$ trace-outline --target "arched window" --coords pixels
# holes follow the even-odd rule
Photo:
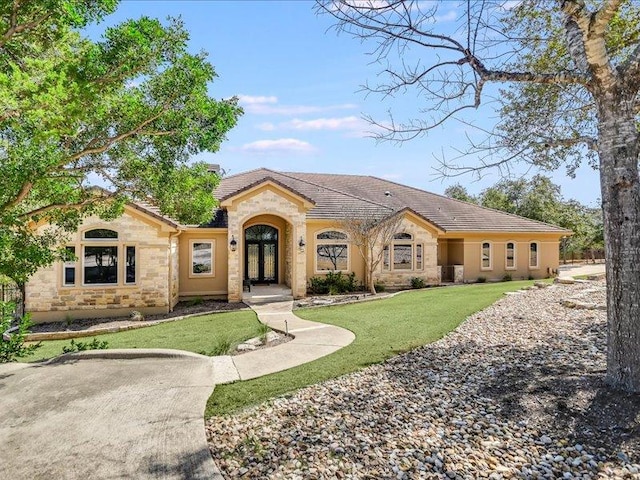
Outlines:
[[[516,269],[516,246],[515,242],[507,242],[505,246],[505,269]]]
[[[529,267],[533,269],[539,268],[539,243],[537,242],[532,242],[530,243],[529,254]]]
[[[481,270],[492,270],[492,246],[490,242],[486,241],[481,243]]]
[[[391,246],[385,246],[383,254],[383,270],[411,271],[414,270],[423,270],[423,246],[419,243],[415,243],[412,235],[405,232],[395,233]]]
[[[84,239],[89,240],[109,240],[118,238],[118,234],[116,231],[108,229],[93,229],[85,232],[84,235]]]
[[[317,233],[315,241],[316,245],[316,272],[337,271],[348,271],[349,267],[349,258],[348,237],[346,233],[335,230],[330,230]]]

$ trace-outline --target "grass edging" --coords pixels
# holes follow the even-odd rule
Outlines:
[[[330,355],[291,369],[255,379],[216,386],[206,405],[205,417],[229,414],[233,412],[294,391],[307,386],[341,376],[384,361],[391,357],[438,340],[455,328],[470,315],[491,305],[506,292],[532,285],[534,281],[512,281],[496,283],[465,285],[443,288],[406,291],[402,294],[372,302],[362,302],[296,310],[296,315],[308,320],[335,325],[351,330],[356,336],[354,342]]]

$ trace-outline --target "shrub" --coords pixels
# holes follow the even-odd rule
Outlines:
[[[201,351],[197,353],[207,356],[216,356],[227,355],[231,349],[231,343],[230,339],[225,337],[218,340],[211,351]]]
[[[328,294],[332,295],[346,293],[356,291],[358,287],[354,271],[344,276],[342,272],[333,272],[329,271],[325,276],[319,276],[311,277],[309,283],[309,290],[315,294]]]
[[[487,278],[482,276],[481,276],[477,278],[477,283],[485,283],[487,280]]]
[[[528,280],[534,280],[534,276],[530,274],[528,277]]]
[[[426,287],[425,280],[419,277],[414,277],[412,278],[411,279],[411,287],[414,289],[421,289]]]
[[[94,337],[92,341],[87,343],[85,342],[76,342],[72,339],[68,346],[63,346],[62,351],[64,353],[71,353],[89,350],[108,349],[108,341],[100,341]]]
[[[511,274],[505,274],[501,280],[505,282],[512,281],[512,277]]]
[[[37,344],[25,345],[25,338],[32,324],[29,315],[15,319],[13,315],[14,308],[14,304],[9,302],[0,302],[0,309],[1,313],[0,324],[0,363],[6,363],[16,361],[21,358],[31,355],[36,349],[40,347],[40,343]],[[9,340],[5,340],[1,335],[12,326],[13,322],[18,328],[14,331]]]
[[[386,289],[386,287],[384,283],[382,282],[378,282],[373,284],[376,291],[377,292],[384,292]]]
[[[187,302],[187,305],[188,307],[197,306],[203,303],[204,301],[204,299],[202,297],[198,296],[191,299]]]

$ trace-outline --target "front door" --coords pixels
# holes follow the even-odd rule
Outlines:
[[[277,283],[278,247],[278,231],[273,227],[266,225],[255,225],[245,230],[245,278],[250,280],[254,283]]]

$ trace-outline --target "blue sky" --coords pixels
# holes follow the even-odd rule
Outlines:
[[[456,148],[465,149],[465,124],[453,121],[423,137],[402,144],[378,142],[366,135],[372,128],[362,119],[365,114],[385,122],[389,108],[397,118],[408,114],[419,100],[412,94],[386,101],[375,95],[365,95],[360,88],[367,80],[374,81],[379,70],[367,54],[371,46],[331,29],[331,18],[315,15],[312,1],[142,1],[126,0],[98,29],[125,19],[145,15],[160,18],[181,16],[191,36],[190,47],[192,51],[206,51],[219,76],[211,86],[211,94],[218,99],[238,95],[246,112],[218,153],[198,156],[209,163],[219,163],[228,174],[264,167],[279,170],[373,175],[438,193],[453,183],[462,183],[474,194],[499,180],[498,173],[490,174],[478,182],[469,176],[446,179],[439,178],[435,170],[439,157],[452,158],[456,156]],[[563,169],[551,174],[555,182],[561,185],[564,196],[595,207],[600,194],[597,172],[583,166],[575,179],[566,178]],[[494,114],[488,107],[474,116],[479,125],[491,125]],[[447,22],[455,18],[455,3],[451,1],[451,8],[442,7],[440,21]]]

